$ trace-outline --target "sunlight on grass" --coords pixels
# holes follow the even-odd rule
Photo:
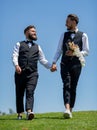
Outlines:
[[[30,121],[26,120],[26,116],[24,113],[23,118],[22,120],[17,120],[16,115],[17,114],[12,115],[8,115],[0,116],[0,130],[96,130],[97,128],[97,111],[87,111],[85,112],[73,112],[73,118],[71,119],[64,119],[63,117],[63,113],[59,112],[53,113],[55,112],[50,113],[36,114],[35,113],[35,117],[34,119]]]

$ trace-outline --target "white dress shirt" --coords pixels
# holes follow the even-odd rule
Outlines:
[[[39,62],[48,69],[52,68],[51,67],[51,65],[45,57],[45,56],[40,46],[38,44],[39,54]],[[12,58],[12,59],[14,66],[18,65],[18,61],[19,51],[20,44],[18,41],[14,47]],[[29,48],[33,45],[30,43],[28,43]]]
[[[84,57],[88,55],[89,51],[89,46],[88,37],[86,33],[83,33],[82,38],[82,51],[81,52]],[[64,33],[62,33],[62,34],[59,41],[58,45],[57,50],[53,59],[53,63],[56,63],[60,57],[63,51],[63,47],[62,49],[63,45]],[[75,34],[71,34],[71,38],[74,38]],[[78,27],[75,31],[77,32],[78,31]]]

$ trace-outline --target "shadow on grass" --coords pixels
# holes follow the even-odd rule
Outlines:
[[[62,114],[62,113],[58,115],[56,114],[54,115],[50,114],[52,115],[46,114],[48,115],[44,114],[45,115],[39,114],[35,114],[35,115],[34,119],[31,120],[39,120],[43,119],[48,120],[48,119],[52,119],[56,120],[54,119],[59,120],[64,120],[65,119],[63,115]],[[3,120],[12,120],[17,121],[15,120],[19,121],[21,121],[17,119],[17,115],[12,115],[10,116],[1,116],[0,118],[1,122]],[[27,121],[26,116],[26,114],[23,114],[22,120],[25,121]]]
[[[21,121],[16,118],[8,118],[10,119],[6,118],[0,118],[0,120],[7,120],[5,121],[9,120],[13,120],[17,121],[15,120],[19,121]],[[23,119],[21,120],[25,120],[27,119]]]
[[[60,120],[64,120],[64,117],[62,116],[54,116],[56,117],[52,116],[47,116],[37,117],[37,116],[33,119],[37,120],[46,119],[55,119]]]
[[[48,116],[50,117],[43,116],[41,117],[36,117],[33,119],[31,120],[35,120],[48,119],[46,120],[51,119],[64,120],[64,117],[52,117]],[[7,120],[6,121],[8,120],[12,120],[17,121],[15,120],[20,121],[29,121],[25,118],[22,118],[22,120],[18,120],[17,118],[0,118],[1,121],[5,120],[3,121]]]

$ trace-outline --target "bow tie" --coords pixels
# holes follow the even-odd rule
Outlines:
[[[26,41],[27,45],[29,43],[33,44],[33,41]]]
[[[70,31],[71,34],[75,34],[77,32],[73,31]]]
[[[28,44],[30,43],[33,47],[34,44],[33,41],[26,41],[27,45]]]
[[[32,47],[34,43],[32,42],[34,41],[26,41],[26,43],[29,47],[30,49]]]

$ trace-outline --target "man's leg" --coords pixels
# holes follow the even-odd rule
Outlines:
[[[26,110],[28,115],[28,119],[31,120],[33,118],[34,118],[33,110],[34,100],[34,92],[37,84],[38,78],[39,77],[35,75],[35,76],[31,74],[28,78],[28,80],[26,88]],[[29,114],[30,114],[30,115],[29,116]]]
[[[70,79],[69,68],[65,65],[61,64],[61,76],[63,83],[63,96],[64,104],[70,104]]]
[[[22,112],[24,112],[24,107],[23,100],[25,88],[25,82],[24,81],[26,80],[23,80],[23,75],[18,75],[20,74],[15,73],[15,78],[16,92],[16,107],[19,119],[20,118],[22,117]]]
[[[81,73],[81,66],[79,65],[74,67],[73,67],[71,71],[70,70],[71,80],[71,87],[70,92],[71,90],[70,103],[70,107],[73,108],[75,103],[76,95],[76,91],[77,85],[79,78],[79,77]]]
[[[64,117],[67,118],[71,118],[72,116],[71,112],[70,111],[70,85],[71,79],[70,78],[69,67],[65,65],[61,64],[61,76],[63,83],[63,94],[64,104],[66,109],[64,113]]]

